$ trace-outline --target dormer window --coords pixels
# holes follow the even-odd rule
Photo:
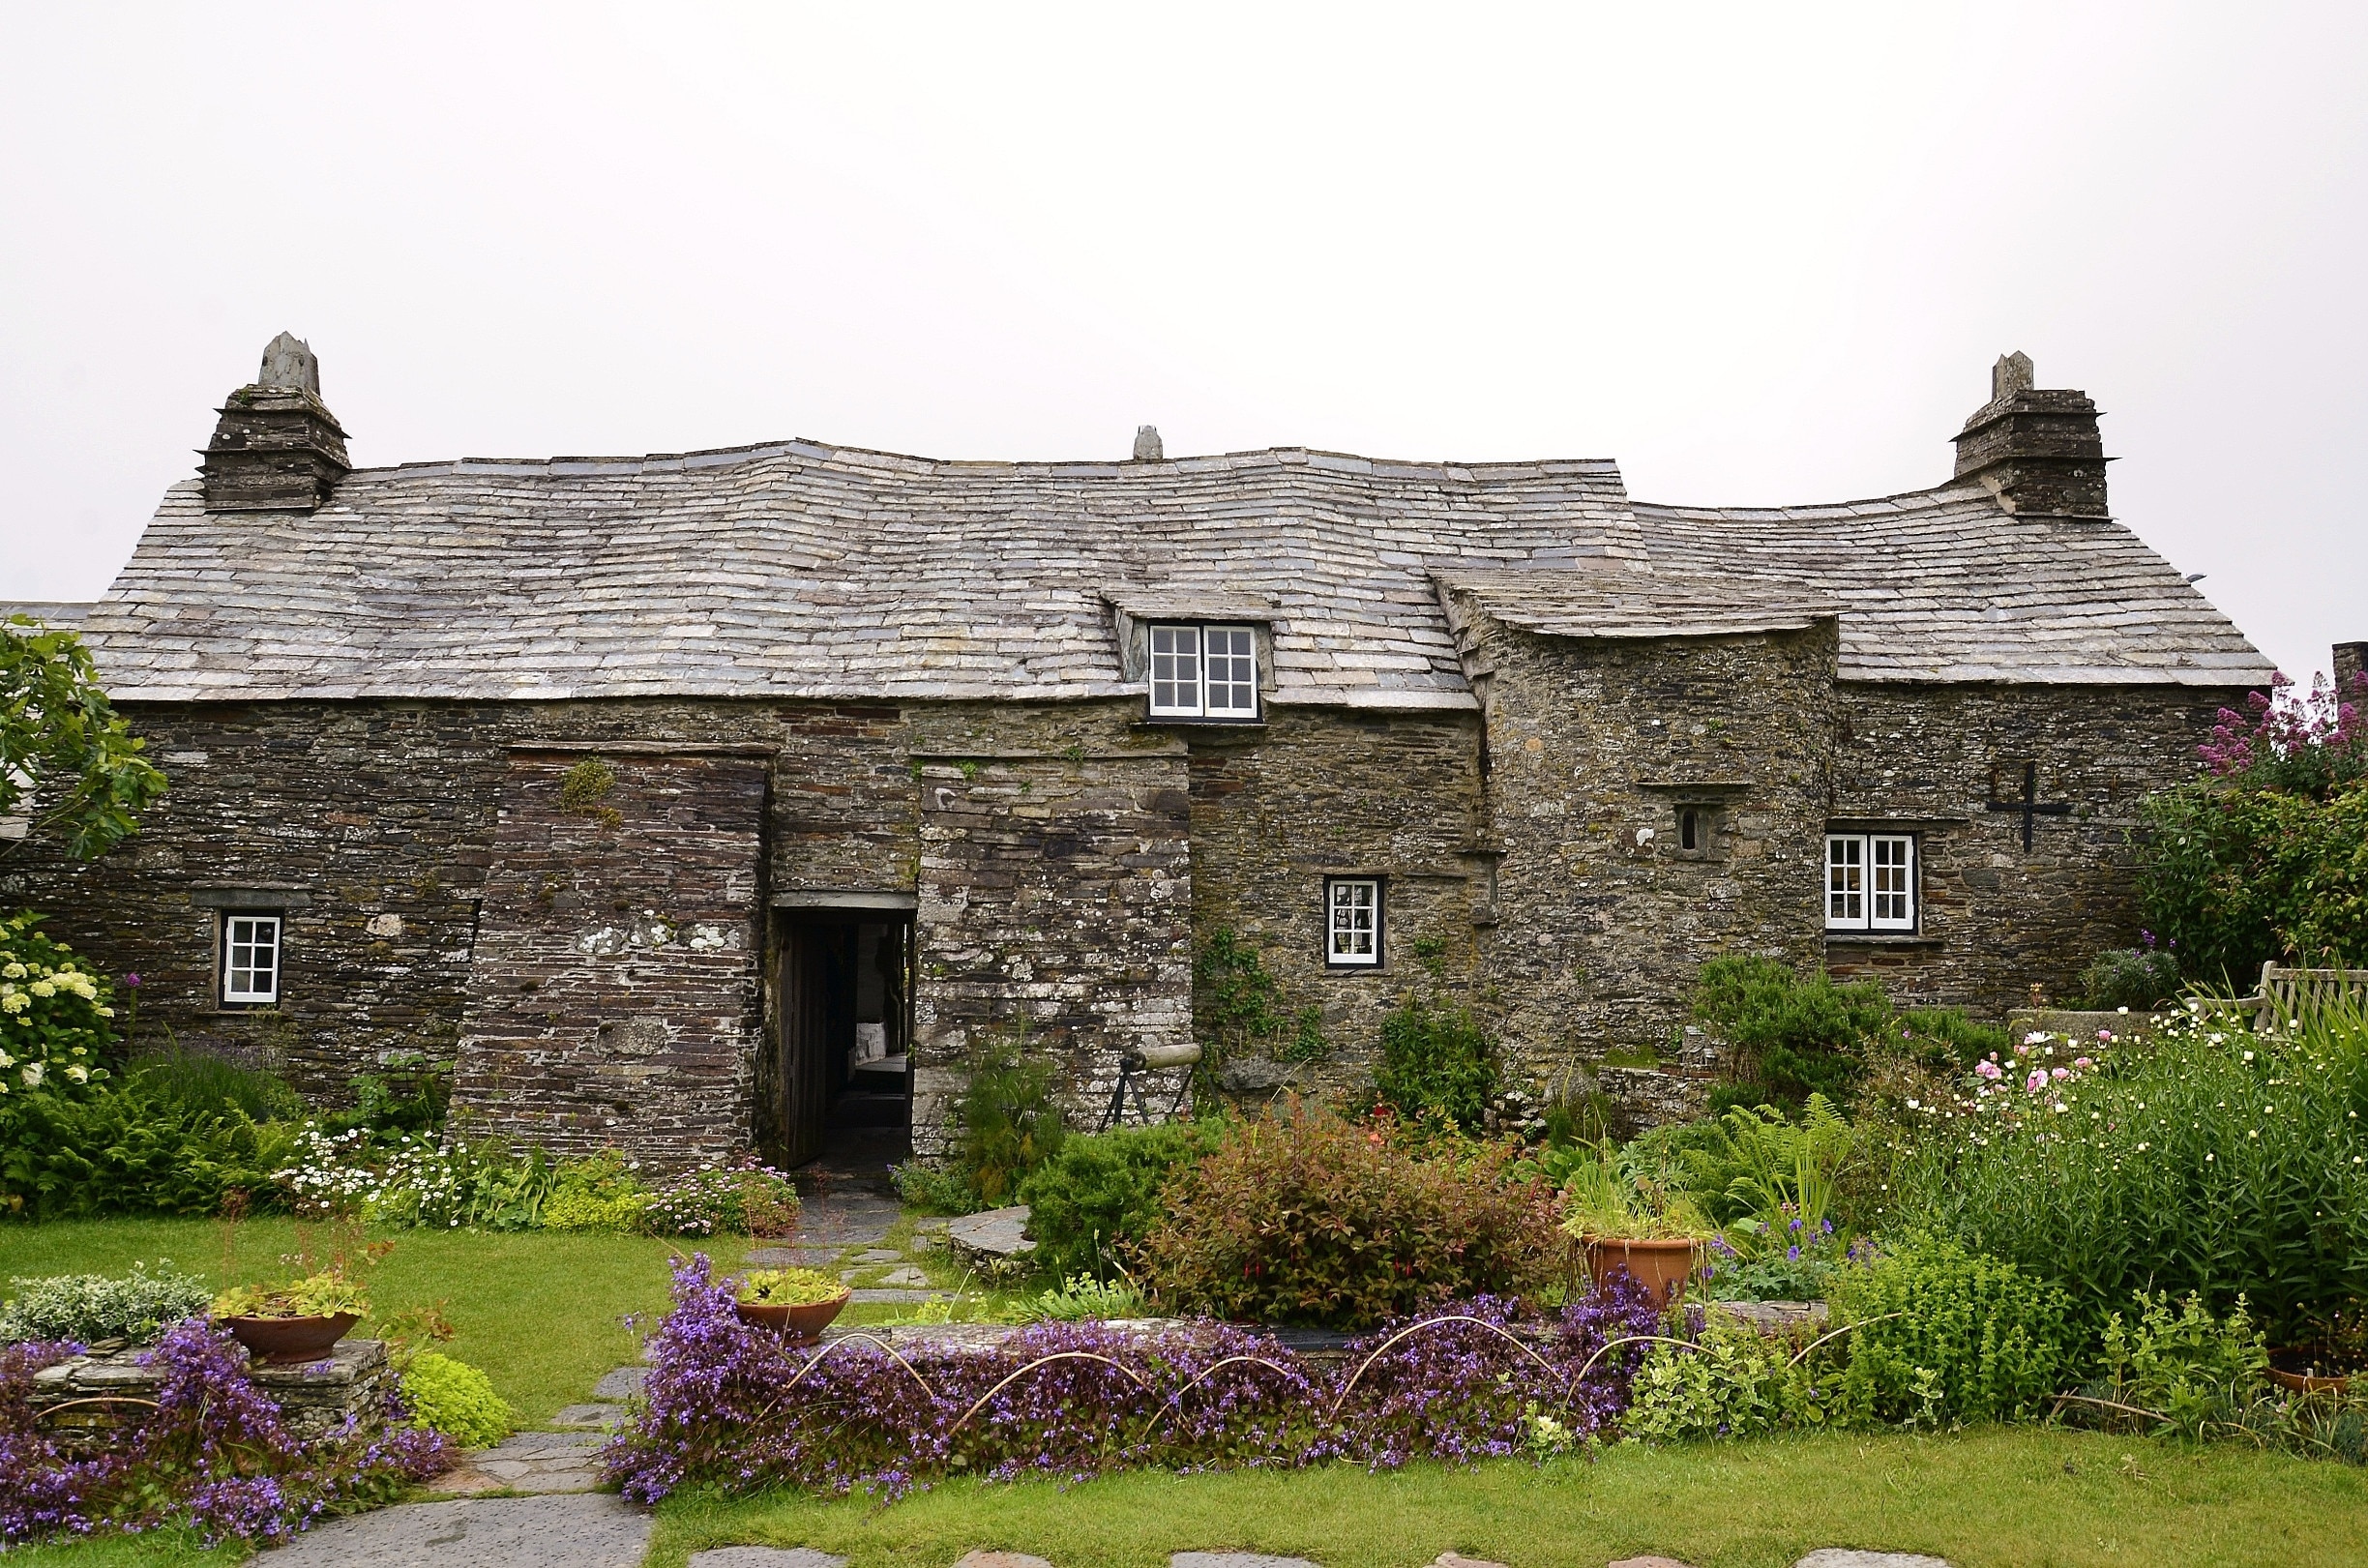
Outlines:
[[[1155,623],[1148,627],[1150,660],[1150,716],[1155,719],[1188,719],[1243,722],[1259,718],[1258,677],[1256,634],[1250,626]]]

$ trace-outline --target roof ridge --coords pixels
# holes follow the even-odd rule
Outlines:
[[[1795,517],[1806,515],[1846,515],[1859,508],[1891,503],[1929,503],[1944,499],[1995,499],[1984,485],[1951,482],[1919,489],[1836,501],[1769,505],[1721,505],[1645,501],[1629,496],[1630,508],[1658,513],[1729,517],[1750,516]]]

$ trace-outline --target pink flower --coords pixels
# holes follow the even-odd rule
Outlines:
[[[2055,1080],[2059,1081],[2070,1078],[2072,1075],[2070,1070],[2060,1066],[2052,1070],[2051,1076]]]
[[[2027,1092],[2036,1094],[2044,1090],[2050,1080],[2045,1069],[2034,1068],[2029,1075],[2025,1085]]]
[[[2091,1058],[2084,1056],[2076,1059],[2074,1065],[2078,1070],[2087,1071],[2091,1070],[2094,1064]]]
[[[2002,1071],[1994,1060],[1983,1060],[1976,1064],[1975,1071],[1978,1076],[1986,1080],[1996,1080],[2002,1076]]]

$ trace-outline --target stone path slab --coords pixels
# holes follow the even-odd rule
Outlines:
[[[471,1456],[462,1465],[428,1483],[433,1492],[462,1494],[507,1491],[535,1494],[585,1493],[593,1491],[602,1481],[597,1457],[607,1438],[557,1433],[519,1433],[493,1449]]]
[[[953,1568],[1054,1568],[1048,1560],[1031,1554],[1001,1551],[972,1550],[958,1560]]]
[[[872,1287],[851,1289],[849,1301],[853,1304],[915,1304],[958,1299],[956,1293],[927,1289]]]
[[[1617,1560],[1609,1564],[1607,1568],[1691,1568],[1688,1564],[1676,1559],[1659,1555],[1645,1555]]]
[[[621,1401],[641,1393],[650,1370],[645,1366],[629,1366],[617,1368],[603,1376],[593,1389],[593,1398],[598,1401]]]
[[[688,1560],[690,1568],[846,1568],[848,1558],[809,1548],[781,1548],[737,1546],[692,1553]]]
[[[1925,1554],[1908,1553],[1844,1549],[1821,1549],[1811,1553],[1796,1563],[1794,1568],[1952,1568],[1945,1559]]]
[[[898,1251],[882,1248],[872,1248],[857,1254],[852,1261],[857,1264],[873,1264],[901,1261],[904,1255]]]
[[[1508,1565],[1486,1559],[1474,1559],[1465,1557],[1452,1551],[1444,1551],[1435,1559],[1430,1568],[1508,1568]]]
[[[629,1413],[622,1405],[603,1402],[572,1405],[561,1408],[552,1419],[552,1426],[569,1430],[609,1431],[625,1425]]]
[[[1184,1552],[1171,1554],[1169,1568],[1320,1568],[1317,1564],[1304,1558],[1235,1552]]]
[[[1021,1257],[1034,1251],[1036,1244],[1021,1233],[1030,1214],[1027,1205],[1015,1205],[952,1219],[946,1232],[948,1247],[958,1255],[991,1264]]]
[[[263,1558],[274,1568],[638,1568],[650,1543],[650,1516],[613,1495],[556,1497],[483,1498],[398,1506],[326,1522]]]

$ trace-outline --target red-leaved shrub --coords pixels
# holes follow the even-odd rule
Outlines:
[[[1514,1182],[1506,1172],[1518,1150],[1512,1145],[1418,1137],[1386,1118],[1353,1124],[1323,1109],[1297,1102],[1266,1119],[1237,1125],[1217,1149],[1174,1178],[1161,1196],[1165,1214],[1135,1250],[1161,1309],[1237,1320],[1363,1328],[1453,1297],[1516,1294],[1548,1282],[1561,1258],[1553,1192],[1542,1182]]]

